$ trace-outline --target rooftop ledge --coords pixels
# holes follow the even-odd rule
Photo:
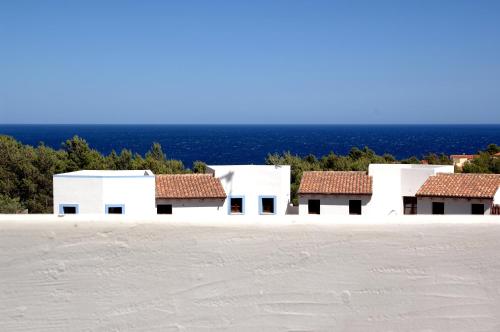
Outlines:
[[[356,226],[399,225],[403,227],[409,225],[451,225],[455,224],[486,225],[500,225],[500,218],[495,215],[438,215],[374,216],[301,216],[297,215],[281,216],[267,216],[263,215],[255,216],[229,216],[207,217],[161,216],[157,215],[151,216],[95,215],[88,214],[59,216],[50,214],[40,214],[18,215],[0,214],[0,228],[9,225],[21,224],[25,225],[34,224],[92,224],[96,226],[105,226],[125,224],[133,225],[146,224],[162,224],[166,226],[200,226],[233,228],[238,227],[249,227],[270,228],[288,226],[298,226],[331,227],[346,226],[356,228]]]

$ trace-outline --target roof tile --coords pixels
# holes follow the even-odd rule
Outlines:
[[[156,175],[156,198],[163,199],[190,199],[205,198],[224,199],[226,198],[226,194],[219,179],[210,174],[162,174],[160,175]]]
[[[350,171],[310,171],[308,172],[304,172],[298,191],[299,194],[332,194],[347,195],[351,194],[356,195],[372,195],[372,178],[364,172]]]
[[[493,198],[500,185],[500,174],[484,174],[462,173],[438,173],[437,175],[429,177],[418,191],[416,196],[427,197],[445,197],[468,198]]]

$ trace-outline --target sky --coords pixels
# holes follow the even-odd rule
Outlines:
[[[50,1],[0,0],[0,124],[21,123],[190,124],[365,124],[500,123],[500,1],[446,1],[318,1],[150,1]]]

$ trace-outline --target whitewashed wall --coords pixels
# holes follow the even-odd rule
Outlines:
[[[485,214],[490,214],[492,200],[480,199],[467,199],[445,198],[439,198],[419,197],[417,201],[417,214],[432,214],[432,202],[444,202],[444,214],[454,214],[471,215],[471,204],[485,204]]]
[[[475,218],[417,216],[383,220],[350,217],[336,223],[320,218],[278,218],[270,224],[268,218],[236,219],[229,217],[212,220],[161,222],[161,217],[145,223],[107,216],[87,222],[80,216],[62,217],[0,217],[0,264],[0,325],[2,331],[367,331],[498,331],[500,319],[500,222],[494,216]]]
[[[403,196],[414,196],[418,190],[429,176],[434,175],[439,172],[446,173],[454,173],[454,168],[450,165],[445,166],[441,165],[421,165],[399,164],[369,164],[369,174],[373,180],[373,195],[367,207],[367,214],[384,216],[389,215],[403,215]]]
[[[80,214],[105,214],[105,206],[114,204],[125,206],[125,214],[132,215],[151,215],[156,213],[155,204],[155,180],[154,176],[133,176],[129,177],[119,176],[116,177],[94,176],[54,175],[53,180],[54,214],[59,213],[59,204],[78,204]]]
[[[221,199],[169,199],[171,200],[163,199],[157,199],[156,204],[172,204],[172,215],[186,216],[195,217],[203,217],[209,215],[213,216],[216,215],[223,215],[228,213],[223,207],[225,200]]]
[[[361,200],[362,208],[362,214],[366,214],[366,207],[370,200],[372,196],[362,195],[300,195],[299,200],[299,215],[308,215],[308,200],[313,199],[320,199],[320,213],[323,215],[349,215],[349,200]]]
[[[208,166],[207,172],[213,173],[215,177],[219,178],[228,197],[225,202],[223,209],[227,212],[231,196],[244,196],[244,201],[245,215],[259,215],[259,196],[276,196],[276,215],[285,215],[290,201],[290,166],[286,165],[281,166],[259,165],[236,165],[218,166]],[[242,216],[232,216],[236,218]]]

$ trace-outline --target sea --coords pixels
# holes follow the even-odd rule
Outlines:
[[[186,167],[191,167],[193,161],[200,160],[212,165],[235,164],[263,164],[267,155],[271,153],[280,153],[288,151],[301,156],[312,154],[319,157],[333,151],[337,154],[347,154],[352,147],[362,148],[367,146],[379,154],[389,153],[400,159],[413,156],[420,157],[428,153],[461,154],[472,154],[492,143],[500,144],[500,124],[490,125],[0,125],[0,135],[10,135],[25,144],[37,145],[41,142],[56,149],[61,148],[63,142],[77,135],[87,140],[91,147],[107,155],[113,150],[119,152],[125,148],[144,155],[154,142],[160,143],[168,158],[182,160]]]

